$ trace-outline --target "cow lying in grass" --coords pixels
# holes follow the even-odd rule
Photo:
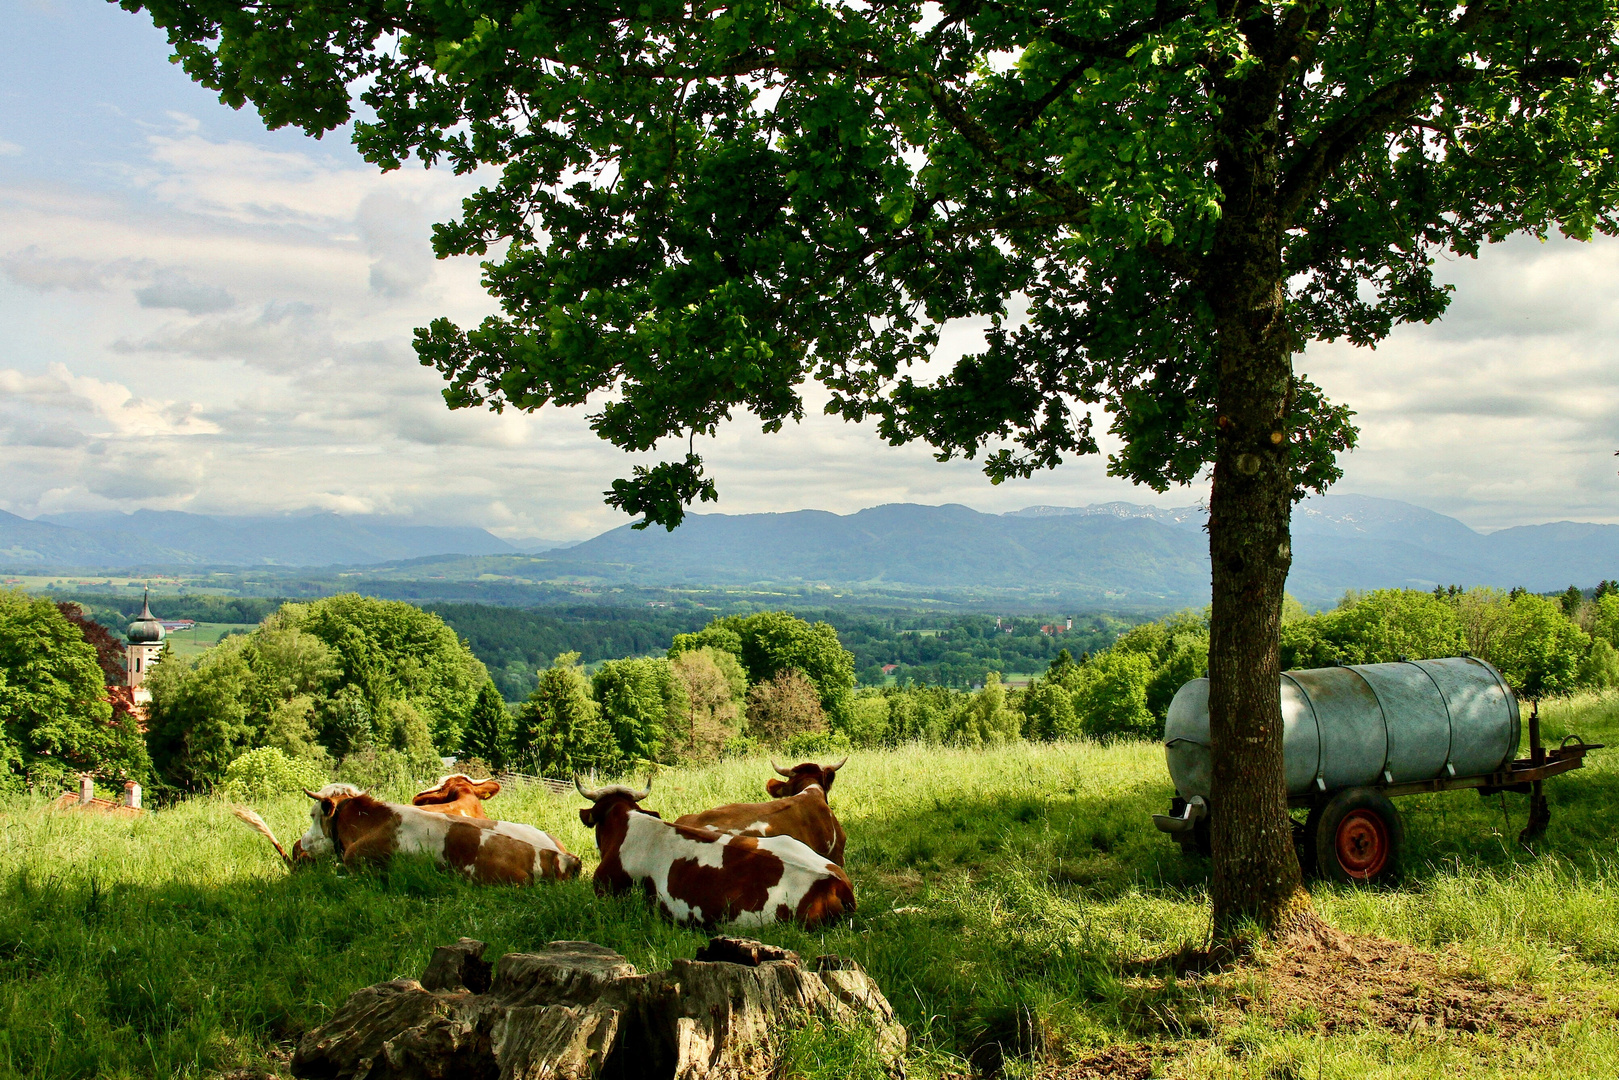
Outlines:
[[[330,784],[316,792],[304,792],[313,800],[310,827],[287,854],[257,814],[239,809],[236,814],[268,837],[291,868],[333,853],[347,866],[386,865],[395,854],[424,854],[480,883],[530,884],[537,879],[563,880],[577,876],[581,862],[547,834],[532,826],[483,818],[471,819],[430,812],[417,807],[382,802],[348,784]]]
[[[640,887],[673,922],[710,926],[728,920],[751,926],[792,921],[813,928],[856,910],[851,883],[840,867],[788,836],[757,837],[731,834],[668,823],[637,805],[650,793],[620,786],[586,789],[575,779],[576,788],[592,805],[579,811],[583,824],[594,829],[602,861],[593,878],[598,895],[622,894]]]
[[[412,805],[431,812],[471,818],[486,818],[482,803],[500,792],[502,786],[492,778],[475,781],[465,774],[453,774],[441,778],[436,786],[415,795],[412,799]]]
[[[814,763],[802,763],[789,770],[771,765],[786,780],[768,780],[765,790],[775,798],[771,802],[729,804],[678,818],[674,824],[715,830],[719,832],[761,837],[786,836],[794,838],[838,865],[843,864],[846,835],[828,805],[827,796],[837,771],[847,762],[846,758],[834,765],[824,766]]]

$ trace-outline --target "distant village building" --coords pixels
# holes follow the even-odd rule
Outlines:
[[[144,687],[144,680],[151,666],[159,660],[163,651],[166,631],[163,623],[153,616],[149,603],[149,593],[143,593],[143,609],[138,618],[129,625],[126,634],[126,685],[133,690],[134,701],[142,708],[151,701],[151,692]]]

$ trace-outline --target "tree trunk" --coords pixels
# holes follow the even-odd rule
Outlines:
[[[1291,561],[1290,520],[1292,502],[1287,417],[1290,410],[1292,334],[1287,323],[1281,251],[1282,227],[1277,206],[1277,109],[1279,84],[1260,75],[1228,88],[1226,141],[1216,172],[1224,194],[1223,215],[1209,262],[1219,378],[1216,453],[1208,523],[1212,574],[1210,665],[1212,901],[1215,941],[1228,943],[1253,921],[1267,934],[1277,934],[1314,915],[1302,882],[1287,811],[1279,688],[1279,626],[1285,583]]]

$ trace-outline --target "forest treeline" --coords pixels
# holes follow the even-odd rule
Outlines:
[[[1093,611],[1068,617],[1005,617],[973,613],[941,613],[891,608],[796,609],[805,619],[829,623],[852,654],[858,683],[871,687],[893,679],[964,688],[982,684],[989,672],[1041,672],[1063,648],[1075,656],[1104,648],[1136,621]],[[418,605],[438,615],[462,637],[486,667],[505,701],[523,702],[537,685],[537,673],[563,652],[578,652],[582,663],[665,653],[676,635],[697,630],[717,616],[713,608],[579,604],[526,608],[474,603],[430,602]],[[255,625],[288,600],[189,595],[163,596],[157,606],[162,618]],[[140,610],[140,600],[87,594],[61,597],[79,604],[114,631],[121,630]]]
[[[1009,689],[988,660],[982,684],[969,689],[905,678],[883,686],[862,686],[857,678],[859,630],[779,611],[720,616],[663,640],[626,619],[621,637],[598,639],[598,650],[618,640],[627,654],[586,665],[578,648],[556,653],[534,672],[532,687],[520,702],[508,703],[484,661],[439,611],[351,594],[279,606],[252,629],[187,660],[168,653],[147,676],[152,695],[144,741],[107,704],[116,678],[116,644],[72,606],[0,592],[0,712],[6,719],[0,756],[8,783],[50,783],[77,769],[153,783],[160,793],[210,790],[248,769],[291,767],[312,780],[337,775],[363,783],[434,773],[451,756],[475,767],[556,775],[629,773],[655,765],[708,761],[761,748],[802,757],[915,741],[971,746],[1026,740],[1157,738],[1175,691],[1208,669],[1207,615],[1189,610],[1131,627],[1102,648],[1075,653],[1059,644],[1066,635],[1035,630],[1050,658],[1027,688]],[[1619,586],[1605,581],[1593,592],[1552,597],[1488,589],[1385,590],[1347,595],[1337,608],[1312,615],[1290,601],[1280,632],[1283,668],[1472,654],[1493,662],[1522,698],[1619,687]],[[962,639],[1000,646],[1021,636],[964,618]],[[895,639],[913,631],[877,622],[875,627]]]
[[[1111,615],[1092,612],[1074,616],[1070,628],[1066,617],[1003,617],[979,614],[947,614],[889,609],[798,609],[800,616],[832,626],[852,656],[858,684],[875,687],[892,679],[964,688],[982,684],[990,672],[1040,672],[1065,648],[1075,655],[1103,649],[1134,622]],[[463,636],[487,667],[507,701],[524,701],[537,685],[537,673],[563,652],[579,652],[581,662],[591,666],[602,660],[665,652],[677,634],[694,632],[716,617],[710,610],[684,608],[666,610],[595,605],[518,609],[475,604],[425,604]]]

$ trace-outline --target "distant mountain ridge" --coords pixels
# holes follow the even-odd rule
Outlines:
[[[1209,576],[1203,506],[1164,508],[1117,502],[1081,507],[1034,506],[996,516],[957,506],[887,505],[843,516],[815,510],[789,514],[693,515],[674,534],[623,526],[564,551],[544,553],[548,573],[613,582],[720,585],[780,581],[894,586],[1054,590],[1099,603],[1207,603]],[[1287,588],[1307,604],[1331,603],[1348,590],[1396,587],[1430,589],[1437,585],[1525,587],[1542,592],[1619,576],[1619,525],[1552,523],[1479,534],[1458,520],[1397,500],[1345,494],[1314,497],[1297,506],[1293,522],[1294,561]]]
[[[296,517],[212,517],[174,512],[50,515],[34,521],[0,512],[0,567],[269,566],[393,566],[398,576],[419,560],[432,560],[435,579],[465,575],[632,585],[736,586],[769,583],[873,587],[902,593],[980,590],[1063,596],[1099,605],[1166,605],[1207,603],[1208,571],[1204,507],[1161,508],[1114,502],[1083,507],[1032,506],[1006,514],[985,514],[960,505],[887,504],[844,515],[814,510],[765,514],[691,514],[675,533],[622,526],[570,547],[532,537],[509,543],[478,528],[426,526],[325,514]],[[1293,514],[1294,562],[1287,589],[1308,604],[1330,603],[1348,589],[1486,585],[1547,591],[1619,577],[1619,525],[1560,522],[1481,534],[1445,515],[1394,500],[1336,494],[1304,500]]]
[[[368,520],[324,513],[301,516],[210,516],[171,511],[138,510],[133,513],[69,513],[46,515],[32,521],[0,511],[0,566],[128,567],[133,566],[359,566],[444,554],[475,555],[517,554],[519,549],[478,527],[402,525],[385,519]]]

